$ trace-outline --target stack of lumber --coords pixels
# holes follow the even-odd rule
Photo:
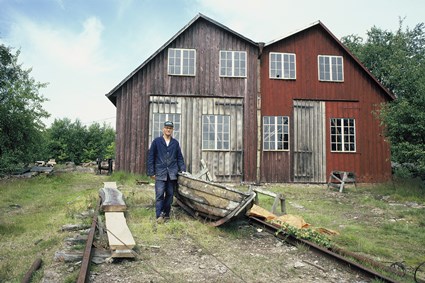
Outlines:
[[[101,198],[101,210],[104,211],[105,217],[105,223],[109,246],[111,250],[113,258],[133,258],[135,253],[131,250],[135,247],[135,241],[127,225],[124,213],[127,209],[127,207],[123,199],[122,194],[117,187],[116,182],[104,182],[104,187],[98,191]]]

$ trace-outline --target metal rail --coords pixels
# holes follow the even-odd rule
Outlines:
[[[97,223],[97,219],[100,206],[101,202],[101,198],[99,197],[96,208],[94,214],[91,227],[86,244],[84,252],[82,261],[79,275],[77,281],[77,283],[83,283],[88,282],[89,273],[90,269],[90,263],[92,255],[92,249]]]
[[[273,232],[275,236],[292,244],[301,243],[310,247],[314,251],[343,263],[351,268],[361,272],[369,277],[381,280],[385,282],[395,283],[399,282],[391,278],[387,277],[372,270],[358,263],[348,259],[335,252],[319,246],[309,241],[303,239],[299,239],[290,235],[282,233],[278,233],[278,228],[269,223],[255,217],[249,216],[250,220],[254,222],[254,224],[260,225],[268,230]],[[388,270],[388,267],[381,265],[377,263],[372,264],[370,259],[368,263],[374,266],[379,268],[393,273],[398,273],[393,270]],[[353,254],[348,254],[348,251],[343,254],[351,256]],[[343,250],[338,250],[339,253],[343,253]],[[401,276],[400,273],[396,275]]]

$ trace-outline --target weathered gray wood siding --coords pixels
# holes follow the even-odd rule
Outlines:
[[[240,124],[243,140],[241,154],[212,157],[207,153],[201,154],[212,163],[216,172],[222,172],[222,167],[230,167],[242,161],[241,179],[248,181],[255,181],[256,165],[256,147],[257,137],[254,133],[257,128],[256,112],[257,78],[257,66],[258,50],[257,46],[200,17],[173,41],[148,62],[121,86],[115,91],[117,112],[117,118],[116,165],[117,169],[142,174],[146,172],[146,157],[150,141],[149,134],[150,119],[149,108],[149,96],[191,97],[196,99],[211,98],[227,98],[241,99],[243,103],[243,113]],[[185,48],[196,49],[196,76],[168,76],[167,71],[167,62],[168,48]],[[247,78],[225,78],[219,76],[219,50],[247,51]],[[197,161],[201,156],[192,156],[188,160]],[[191,105],[202,104],[204,102],[194,100]],[[182,121],[182,123],[200,123],[200,121]],[[187,109],[182,108],[181,112],[194,111],[189,108]],[[201,133],[191,132],[190,135],[200,135]],[[194,151],[190,154],[199,154],[199,150]],[[187,135],[183,131],[181,135]]]
[[[294,100],[293,136],[293,146],[294,182],[319,183],[324,183],[326,180],[326,139],[325,102],[315,101]]]
[[[150,114],[157,113],[181,114],[180,136],[179,140],[185,160],[188,172],[195,174],[201,171],[201,158],[205,161],[211,174],[216,177],[216,181],[231,181],[229,182],[241,181],[243,170],[243,100],[236,98],[220,98],[206,97],[202,99],[192,97],[150,96]],[[230,148],[227,150],[208,150],[202,149],[202,115],[225,115],[230,117]],[[152,123],[150,126],[149,142],[155,138],[152,133]]]

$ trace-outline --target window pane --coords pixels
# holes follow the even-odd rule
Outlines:
[[[285,116],[263,116],[263,150],[289,150],[289,135],[288,128],[289,117]]]
[[[296,74],[295,69],[296,65],[295,64],[295,54],[289,53],[270,53],[270,69],[269,74],[270,72],[270,78],[292,79],[296,79],[295,74]]]
[[[175,124],[174,125],[173,137],[177,139],[178,141],[180,138],[180,129],[181,121],[180,123],[181,118],[181,114],[169,113],[153,113],[152,122],[152,141],[157,137],[162,136],[162,132],[163,126],[165,121],[171,121]]]
[[[319,55],[319,80],[328,81],[343,81],[343,58],[340,56],[329,56]]]
[[[215,150],[229,149],[230,143],[230,133],[228,130],[229,128],[230,116],[216,115],[203,115],[202,120],[203,125],[202,126],[203,134],[202,132],[203,142],[203,149],[217,149]]]
[[[331,134],[331,151],[351,152],[355,152],[355,120],[351,118],[333,118],[329,121],[331,122],[331,126],[330,130]]]
[[[195,50],[185,49],[176,49],[170,48],[168,51],[168,71],[170,75],[195,75],[195,67],[196,61],[195,63],[196,52]]]
[[[220,76],[237,77],[242,77],[246,76],[246,52],[236,51],[220,51]]]

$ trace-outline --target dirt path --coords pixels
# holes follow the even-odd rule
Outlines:
[[[326,258],[314,254],[303,247],[295,247],[282,242],[271,234],[264,232],[258,232],[256,228],[242,223],[240,229],[249,230],[250,236],[243,239],[236,239],[229,237],[219,237],[214,246],[208,250],[193,238],[189,236],[182,238],[169,238],[166,245],[158,248],[147,248],[139,251],[140,257],[136,260],[123,260],[101,265],[91,272],[90,282],[200,282],[368,282],[370,281],[344,266],[333,262]]]

